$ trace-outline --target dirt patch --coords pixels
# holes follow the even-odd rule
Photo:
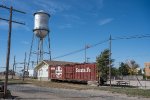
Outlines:
[[[90,89],[93,87],[86,86],[88,85],[78,84],[69,83],[59,82],[47,82],[39,81],[41,82],[37,81],[39,82],[34,81],[34,82],[31,83],[37,86],[45,87],[56,88],[70,89],[82,90],[86,89]]]

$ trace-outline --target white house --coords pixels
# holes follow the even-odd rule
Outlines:
[[[49,71],[49,67],[51,66],[64,65],[71,64],[75,64],[71,62],[57,61],[50,61],[44,60],[36,66],[35,69],[37,73],[37,76],[38,80],[42,81],[46,81],[50,80],[48,76],[50,75],[48,75]]]

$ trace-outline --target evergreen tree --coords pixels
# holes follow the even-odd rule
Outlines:
[[[124,76],[129,75],[129,66],[126,64],[122,62],[121,63],[119,69],[119,74]]]
[[[119,74],[119,70],[117,68],[113,67],[111,69],[111,75],[114,76],[118,76]]]
[[[97,67],[98,67],[99,77],[101,77],[105,80],[109,79],[108,78],[109,72],[109,52],[111,52],[107,49],[106,49],[102,52],[101,53],[96,59]],[[111,59],[111,63],[115,60]]]

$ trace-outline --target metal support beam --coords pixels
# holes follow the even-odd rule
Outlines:
[[[15,70],[14,66],[15,68],[15,62],[16,64],[15,60],[15,56],[14,57],[13,69],[12,78],[12,80],[15,73],[14,68]]]
[[[12,9],[12,12],[13,11],[25,14],[27,13],[16,9]],[[3,5],[0,5],[0,8],[4,8],[10,10],[11,8],[8,7]]]
[[[15,21],[13,21],[12,19],[13,24],[14,23],[25,25],[26,24],[21,22]],[[4,18],[0,18],[0,20],[8,21],[9,23],[9,20]]]
[[[28,71],[30,63],[30,59],[32,51],[33,43],[35,35],[33,33],[31,44],[29,56],[27,68],[27,72]]]
[[[23,80],[24,82],[25,74],[26,62],[26,51],[25,53],[24,63],[23,76]],[[28,74],[28,71],[27,72]]]
[[[39,61],[40,63],[43,59],[43,38],[40,38],[39,45]]]
[[[112,39],[110,34],[109,43],[109,74],[110,86],[111,88],[111,43]]]
[[[48,38],[49,50],[50,60],[51,62],[51,53],[50,40],[50,35],[49,34],[51,33],[48,33]]]
[[[39,62],[39,53],[40,49],[39,44],[40,46],[40,40],[38,38],[38,42],[37,55],[37,66]]]

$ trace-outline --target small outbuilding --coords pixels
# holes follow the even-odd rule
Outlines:
[[[28,72],[28,76],[31,78],[37,78],[37,72],[33,69],[29,69]]]
[[[71,64],[76,64],[72,62],[60,61],[53,61],[43,60],[42,62],[38,64],[35,68],[36,73],[37,71],[37,76],[38,80],[43,81],[49,81],[50,80],[48,76],[49,70],[48,70],[50,66],[64,65]]]

